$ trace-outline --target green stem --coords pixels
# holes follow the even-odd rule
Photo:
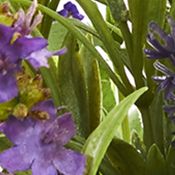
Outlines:
[[[97,51],[94,47],[88,40],[73,24],[68,21],[63,17],[59,15],[54,11],[42,5],[38,5],[38,9],[40,10],[44,13],[46,13],[46,14],[54,19],[59,22],[67,28],[75,36],[87,47],[98,60],[102,65],[109,75],[110,77],[116,85],[120,90],[123,95],[126,96],[129,94],[130,94],[130,92],[123,84],[116,75],[111,69],[107,63],[106,62]],[[18,2],[24,5],[28,6],[32,3],[30,1],[26,0],[13,0],[13,2]]]
[[[122,22],[122,20],[119,25],[119,27],[122,33],[126,46],[126,47],[128,54],[130,62],[130,66],[131,64],[131,60],[133,55],[132,40],[132,36],[129,30],[128,26],[126,22]]]
[[[144,130],[144,137],[143,135],[144,142],[146,146],[146,150],[148,151],[151,145],[154,143],[153,132],[151,121],[150,117],[149,110],[148,108],[139,108],[142,115],[143,124]]]
[[[41,31],[45,38],[48,38],[49,34],[49,33],[53,19],[49,16],[47,15],[45,15],[42,23]],[[53,0],[49,3],[48,8],[49,8],[55,11],[56,10],[60,0]]]
[[[38,4],[39,3],[43,5],[47,6],[47,5],[49,1],[50,0],[38,0]]]
[[[40,68],[41,73],[44,80],[49,88],[50,88],[51,92],[54,102],[55,105],[58,106],[60,105],[59,97],[59,93],[57,85],[57,83],[55,83],[56,81],[51,73],[49,69],[42,67],[44,68]]]

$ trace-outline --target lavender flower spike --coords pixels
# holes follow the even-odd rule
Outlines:
[[[81,14],[80,14],[76,6],[76,5],[69,1],[69,3],[68,1],[65,5],[64,3],[64,7],[63,10],[59,11],[58,13],[63,16],[66,17],[73,16],[71,17],[75,18],[79,20],[81,20],[85,17]]]
[[[64,145],[74,136],[75,132],[75,126],[71,118],[71,114],[67,113],[60,117],[56,117],[56,111],[53,105],[52,101],[48,100],[40,103],[32,109],[31,116],[26,118],[23,120],[19,120],[12,116],[1,126],[3,132],[15,146],[5,151],[0,154],[0,166],[6,169],[11,173],[15,173],[17,171],[22,171],[31,169],[33,175],[57,175],[61,174],[66,175],[83,175],[84,170],[85,166],[85,157],[79,153],[73,151],[69,149],[64,148]],[[49,116],[49,120],[37,120],[32,117],[32,111],[45,112]]]
[[[159,62],[155,62],[157,63],[154,63],[154,65],[156,69],[164,74],[163,76],[154,76],[153,79],[159,84],[158,88],[159,92],[160,90],[164,90],[165,95],[165,99],[169,100],[171,99],[175,100],[174,90],[175,88],[175,73],[174,73],[170,70],[164,65]]]
[[[171,29],[171,33],[169,33],[169,34],[163,31],[155,22],[151,22],[149,26],[150,32],[149,30],[148,38],[148,42],[152,48],[153,49],[145,49],[145,52],[148,57],[154,59],[169,58],[175,66],[175,21],[170,17],[169,16],[167,20],[169,24]],[[160,40],[160,41],[159,42],[156,36],[158,36]],[[161,41],[163,41],[163,45]]]

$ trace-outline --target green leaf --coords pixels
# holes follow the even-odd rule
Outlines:
[[[154,98],[149,108],[150,118],[152,126],[152,128],[154,143],[159,147],[160,151],[164,154],[164,131],[163,127],[164,113],[162,108],[163,108],[164,101],[162,93],[159,93],[155,94]]]
[[[99,66],[97,61],[89,50],[88,50],[83,46],[82,46],[80,51],[80,55],[82,59],[82,63],[84,68],[85,77],[87,89],[88,99],[89,113],[89,117],[90,131],[92,131],[99,125],[101,118],[102,103],[101,80]],[[90,36],[89,38],[91,39]]]
[[[113,16],[113,17],[117,23],[121,23],[119,22],[124,21],[126,20],[127,13],[127,10],[125,4],[123,0],[107,0],[112,14]]]
[[[108,113],[113,107],[114,107],[116,103],[114,95],[114,92],[112,88],[112,84],[110,79],[108,78],[110,77],[104,77],[102,74],[102,84],[103,100],[103,107],[105,111],[103,111]],[[103,71],[102,69],[101,73]]]
[[[49,42],[48,49],[51,50],[56,50],[61,49],[62,46],[65,39],[65,37],[67,33],[68,32],[66,28],[58,22],[54,23],[53,23],[51,27],[51,31],[48,38],[48,44]]]
[[[3,103],[0,104],[0,121],[6,120],[13,110],[13,109],[16,105],[17,103],[17,101],[18,100],[14,99],[7,102]]]
[[[105,157],[103,160],[101,165],[99,169],[102,174],[105,175],[122,175],[120,171],[118,166],[112,163],[111,163],[110,159],[106,156]]]
[[[133,93],[127,97],[117,106],[113,108],[103,121],[94,131],[89,137],[86,142],[84,146],[83,152],[87,155],[88,159],[87,162],[88,164],[87,169],[87,174],[90,175],[95,175],[103,158],[106,151],[116,132],[116,131],[121,124],[126,115],[128,111],[128,110],[131,106],[139,97],[141,95],[148,89],[144,87],[144,88],[141,89]]]
[[[64,55],[60,57],[58,68],[58,80],[59,84],[58,86],[59,90],[59,94],[61,105],[63,105],[67,106],[69,110],[73,112],[75,118],[76,124],[77,122],[79,132],[82,136],[87,137],[89,134],[89,113],[88,100],[86,88],[85,77],[84,69],[81,58],[77,50],[76,45],[77,47],[77,42],[75,38],[70,34],[69,33],[66,39],[65,44],[69,51]]]
[[[108,52],[109,56],[115,67],[115,69],[121,78],[122,82],[124,83],[127,88],[128,93],[129,92],[132,92],[133,90],[131,85],[128,79],[124,70],[124,66],[122,61],[118,56],[118,54],[115,47],[115,41],[109,31],[107,25],[103,19],[101,14],[98,9],[95,3],[89,0],[83,1],[85,0],[77,0],[77,1],[82,7],[83,8],[95,27],[97,32],[98,32],[105,47],[107,52]]]
[[[57,81],[54,76],[53,76],[51,72],[48,68],[43,67],[41,68],[40,69],[41,73],[44,80],[47,85],[47,87],[48,87],[50,88],[52,97],[53,97],[54,103],[56,106],[59,106],[60,102],[59,98],[59,94],[57,85]]]
[[[147,174],[152,175],[167,175],[166,166],[165,160],[159,149],[156,144],[153,144],[150,148],[148,152],[146,163],[147,169]]]
[[[0,152],[1,152],[9,148],[11,147],[9,146],[13,145],[11,143],[7,138],[0,134]]]
[[[136,108],[138,107],[133,106],[135,107],[132,107],[128,115],[129,120],[130,134],[132,131],[136,131],[139,137],[143,140],[143,129],[142,124],[140,111]]]
[[[174,175],[175,173],[175,148],[171,146],[170,146],[168,150],[166,161],[168,173],[168,175]]]
[[[117,139],[113,139],[107,151],[107,156],[113,165],[117,166],[120,171],[122,175],[144,175],[145,173],[145,166],[144,161],[141,157],[141,156],[137,151],[136,149],[135,149],[129,144],[121,140]]]
[[[47,38],[48,38],[50,31],[50,30],[53,20],[51,17],[45,14],[41,25],[41,31],[44,37]],[[55,11],[56,11],[58,5],[60,1],[61,0],[53,0],[49,1],[47,0],[46,4],[48,7],[49,8]]]
[[[31,175],[31,171],[24,171],[22,172],[17,172],[16,175]]]

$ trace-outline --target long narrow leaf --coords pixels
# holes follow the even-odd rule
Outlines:
[[[89,137],[86,142],[83,150],[84,152],[88,157],[88,167],[87,174],[90,175],[95,175],[102,160],[107,149],[115,134],[117,128],[120,126],[128,111],[128,110],[131,106],[139,97],[141,95],[148,89],[144,87],[128,96],[117,106],[113,108],[113,109],[104,120],[97,128]]]

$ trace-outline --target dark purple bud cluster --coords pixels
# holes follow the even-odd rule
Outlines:
[[[71,17],[75,18],[79,20],[81,20],[85,17],[81,14],[80,14],[76,6],[76,5],[69,1],[69,3],[68,1],[65,5],[64,3],[64,8],[60,11],[58,13],[63,16],[66,17],[73,16]]]

